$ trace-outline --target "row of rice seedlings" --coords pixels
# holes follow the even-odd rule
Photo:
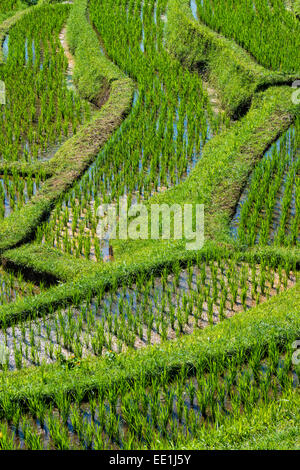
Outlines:
[[[117,384],[100,385],[85,397],[85,391],[76,386],[72,396],[58,390],[54,395],[50,404],[38,396],[28,397],[27,410],[21,410],[20,405],[10,400],[8,395],[3,394],[0,401],[1,425],[0,449],[18,448],[29,449],[66,449],[75,448],[101,450],[108,449],[154,449],[158,446],[175,446],[188,439],[202,437],[214,427],[224,426],[231,420],[238,420],[243,415],[251,415],[254,406],[274,404],[283,396],[290,396],[299,385],[299,372],[294,365],[292,359],[293,350],[291,343],[280,349],[276,343],[271,341],[267,350],[258,343],[251,352],[241,351],[233,358],[219,355],[219,359],[212,361],[201,356],[193,371],[184,366],[171,378],[167,368],[159,375],[149,379],[144,372],[132,383],[122,380]]]
[[[275,70],[289,72],[298,72],[300,68],[300,61],[298,52],[300,48],[300,27],[299,22],[293,13],[286,9],[284,2],[280,0],[269,2],[269,0],[255,0],[255,2],[248,0],[240,0],[237,5],[234,0],[212,0],[208,1],[196,0],[197,4],[197,12],[198,18],[214,30],[235,41],[254,56],[258,62],[268,68]]]
[[[41,228],[38,233],[38,242],[44,241],[66,252],[100,261],[104,256],[95,233],[98,221],[97,210],[102,203],[117,202],[122,197],[127,194],[129,204],[140,201],[177,183],[187,175],[201,156],[203,146],[212,133],[218,129],[220,123],[214,120],[207,95],[202,86],[201,78],[195,73],[191,73],[182,67],[180,63],[172,59],[163,47],[163,22],[161,18],[166,6],[166,0],[152,0],[143,4],[139,1],[129,3],[130,12],[126,10],[127,2],[103,2],[100,9],[97,2],[90,2],[90,16],[99,31],[109,57],[113,60],[137,82],[138,88],[131,114],[125,123],[106,146],[91,169],[57,205],[50,218]],[[144,52],[139,47],[141,37],[142,25],[144,30]]]
[[[197,8],[197,4],[196,0],[190,0],[190,7],[194,18],[197,20],[199,19],[198,16]]]
[[[18,2],[17,0],[3,0],[1,3],[1,5],[0,10],[6,12],[4,11],[9,11],[14,9],[16,6]]]
[[[2,364],[2,369],[9,370],[30,365],[40,365],[43,361],[51,362],[72,357],[79,359],[91,355],[100,356],[110,352],[119,353],[129,348],[135,349],[167,340],[171,340],[226,319],[241,311],[245,311],[290,287],[296,282],[296,275],[289,263],[275,270],[265,265],[238,264],[233,260],[200,262],[198,266],[189,265],[184,271],[178,265],[173,267],[173,275],[164,271],[160,278],[140,276],[131,288],[125,282],[122,287],[105,293],[101,289],[95,298],[91,298],[75,307],[57,310],[54,315],[44,315],[40,320],[34,317],[29,321],[0,330],[0,340],[6,347],[6,355]]]
[[[80,124],[89,117],[90,110],[88,104],[82,101],[75,93],[68,89],[65,75],[68,63],[59,39],[59,33],[66,21],[69,9],[68,5],[52,6],[48,5],[24,15],[10,31],[8,42],[8,55],[6,63],[0,70],[0,79],[5,82],[6,94],[6,105],[1,105],[0,112],[1,129],[0,134],[0,156],[7,161],[16,161],[21,159],[25,161],[32,161],[49,158],[48,152],[52,147],[76,132]]]
[[[8,216],[16,209],[21,208],[24,204],[28,202],[31,197],[34,196],[41,187],[46,178],[45,174],[42,170],[32,175],[29,174],[25,177],[21,178],[15,170],[10,176],[6,170],[0,178],[0,220]]]
[[[288,4],[291,2],[287,2],[287,8],[292,8],[292,9],[295,13],[295,14],[299,20],[300,18],[300,1],[298,0],[292,0],[292,5]]]
[[[233,235],[242,243],[249,246],[256,244],[264,245],[270,244],[290,246],[297,245],[300,240],[299,234],[300,224],[300,185],[299,130],[300,121],[298,119],[295,126],[289,129],[270,149],[265,155],[252,174],[249,184],[242,195],[231,227]]]
[[[16,275],[10,272],[4,271],[1,267],[0,272],[0,305],[14,301],[23,297],[27,295],[33,295],[39,293],[44,288],[42,283],[38,286],[31,282],[24,280],[23,276],[20,272]]]
[[[7,14],[12,12],[20,7],[20,1],[18,0],[1,0],[0,8],[0,12],[1,14],[0,19],[2,16],[2,14]]]

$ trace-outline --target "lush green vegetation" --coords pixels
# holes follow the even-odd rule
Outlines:
[[[34,283],[26,282],[23,277],[21,272],[16,275],[6,270],[0,270],[0,305],[10,303],[27,295],[38,294],[43,287],[42,282],[38,288]]]
[[[232,0],[201,1],[197,0],[197,10],[199,18],[214,30],[229,38],[233,39],[255,57],[257,61],[266,67],[275,70],[281,70],[287,72],[300,72],[300,66],[299,52],[300,45],[300,24],[292,13],[287,10],[283,0],[275,0],[270,3],[266,0],[255,0],[255,2],[248,0],[241,0],[238,5]]]
[[[12,350],[12,354],[2,366],[8,370],[22,367],[29,364],[39,365],[42,360],[51,361],[60,360],[61,356],[67,358],[73,354],[79,359],[91,355],[101,356],[109,351],[119,353],[128,348],[137,349],[147,345],[173,339],[227,319],[240,312],[250,309],[295,284],[297,275],[294,266],[288,262],[273,269],[265,264],[257,265],[254,259],[251,264],[239,263],[234,259],[219,258],[217,262],[213,260],[200,261],[194,266],[190,261],[184,271],[177,262],[173,269],[174,273],[170,276],[165,269],[160,278],[151,277],[148,281],[143,275],[138,276],[134,284],[129,287],[126,280],[119,289],[111,287],[109,295],[105,293],[103,286],[98,289],[96,296],[72,307],[59,309],[49,315],[43,314],[39,320],[40,312],[34,312],[29,322],[4,329],[2,338],[7,347]],[[3,318],[2,323],[10,325],[9,318]],[[17,347],[18,338],[22,338],[23,342]]]
[[[153,347],[134,353],[128,353],[116,357],[110,353],[104,359],[96,361],[81,361],[71,359],[60,366],[44,365],[40,368],[26,369],[10,375],[10,381],[5,380],[0,397],[1,407],[9,424],[20,424],[18,413],[30,422],[34,433],[36,425],[26,413],[28,409],[32,416],[45,423],[43,436],[53,412],[53,407],[57,407],[64,416],[57,418],[63,435],[62,423],[67,421],[73,410],[77,413],[77,431],[81,434],[81,424],[88,431],[81,416],[84,410],[89,411],[89,401],[93,401],[92,409],[97,412],[99,404],[120,397],[128,404],[128,399],[132,406],[132,413],[125,413],[126,432],[124,436],[124,428],[117,426],[118,415],[111,413],[111,420],[93,420],[89,432],[93,442],[95,432],[103,438],[103,444],[109,445],[114,436],[127,443],[127,438],[135,442],[134,448],[139,446],[156,448],[158,436],[166,445],[165,435],[161,435],[160,419],[164,416],[169,423],[170,413],[161,413],[160,394],[170,392],[170,405],[176,412],[170,422],[171,445],[176,446],[193,437],[204,439],[202,431],[218,420],[225,425],[229,417],[229,430],[252,413],[248,403],[260,403],[261,413],[275,407],[283,392],[289,394],[291,400],[298,400],[292,390],[297,384],[297,376],[288,372],[295,369],[291,360],[291,344],[299,332],[297,290],[292,289],[265,304],[239,316],[191,336],[179,340],[178,345],[166,342],[159,347]],[[137,410],[144,405],[156,419],[148,429],[150,441],[139,441],[145,432],[143,421],[133,419]],[[151,401],[130,400],[131,393],[142,398],[146,388],[152,398],[152,390],[157,398],[151,407]],[[225,398],[227,391],[233,403],[228,416]],[[217,406],[218,401],[213,400],[215,393],[220,393],[220,401],[224,408]],[[195,426],[187,429],[184,424],[187,416]],[[197,380],[206,391],[198,389]],[[67,447],[73,445],[68,440],[64,443]],[[4,424],[4,431],[12,435]],[[179,413],[176,403],[179,397]],[[193,407],[189,406],[192,395]],[[37,415],[38,409],[45,414]],[[48,409],[49,397],[52,404]],[[215,428],[211,428],[212,438]],[[196,382],[189,379],[195,376]],[[75,428],[75,446],[77,437]],[[54,447],[60,448],[57,442]]]
[[[66,67],[66,59],[58,37],[68,15],[68,6],[64,5],[55,7],[46,6],[22,17],[14,27],[10,29],[8,47],[9,51],[5,66],[1,68],[0,78],[6,83],[6,105],[2,107],[0,145],[0,152],[2,159],[9,161],[23,160],[30,161],[40,158],[47,158],[47,151],[64,137],[74,133],[84,118],[84,113],[87,109],[74,93],[68,89],[65,77]]]
[[[122,78],[112,83],[108,99],[105,105],[94,113],[90,122],[80,127],[73,138],[66,141],[59,149],[49,163],[45,163],[43,167],[47,176],[51,174],[52,178],[48,179],[36,196],[22,209],[14,211],[0,228],[0,249],[8,248],[31,237],[40,221],[50,210],[52,204],[83,172],[94,158],[99,149],[103,146],[113,130],[119,125],[128,111],[132,97],[132,82],[128,79]],[[46,8],[54,12],[61,8],[69,8],[65,5],[46,6],[34,7],[29,15],[41,15]],[[81,28],[81,34],[91,42],[97,40],[96,32],[92,36],[85,33],[91,27],[85,17],[85,28]],[[103,58],[103,64],[107,64],[107,59]],[[71,93],[75,100],[76,96]],[[84,15],[84,11],[79,13]],[[105,77],[105,67],[103,73]],[[64,108],[67,103],[63,103]],[[48,113],[48,105],[46,113]]]
[[[82,102],[76,94],[68,89],[65,74],[67,65],[65,55],[59,40],[59,33],[66,21],[69,9],[66,5],[53,7],[45,6],[40,9],[34,9],[21,17],[17,23],[10,29],[7,44],[8,48],[6,60],[0,71],[0,78],[5,84],[6,104],[1,106],[1,114],[0,153],[3,163],[7,165],[1,178],[0,195],[1,202],[0,215],[1,219],[10,215],[14,210],[22,207],[37,191],[46,177],[46,173],[41,166],[36,172],[33,166],[21,180],[18,175],[18,169],[8,165],[12,162],[16,162],[20,165],[33,162],[39,159],[44,161],[52,157],[62,140],[77,132],[77,128],[90,114],[89,105]]]
[[[189,0],[168,0],[167,44],[169,52],[192,70],[199,70],[206,80],[216,89],[219,94],[221,102],[229,114],[235,118],[239,118],[247,112],[255,92],[265,89],[271,85],[290,84],[298,78],[297,73],[292,76],[278,71],[271,71],[256,62],[253,57],[236,43],[216,33],[193,17]]]
[[[136,55],[136,70],[132,58],[129,64],[125,65],[120,61],[129,59],[117,56],[118,64],[123,68],[133,68],[130,72],[134,79],[145,68],[139,79],[142,83],[137,96],[133,111],[120,132],[107,145],[88,174],[59,202],[49,221],[38,231],[37,238],[39,242],[45,241],[65,252],[99,261],[106,255],[107,246],[99,246],[96,230],[98,221],[97,210],[100,204],[117,201],[124,195],[128,196],[128,203],[145,200],[157,193],[163,193],[154,197],[153,202],[186,202],[190,201],[208,204],[212,189],[218,188],[224,190],[224,184],[228,185],[228,196],[235,202],[232,192],[232,186],[228,184],[229,175],[235,176],[235,191],[238,192],[249,172],[249,167],[290,120],[290,114],[296,111],[290,100],[290,91],[284,88],[267,92],[254,101],[251,110],[241,122],[237,123],[234,129],[225,130],[202,149],[203,143],[207,137],[206,123],[200,115],[197,119],[184,108],[195,101],[200,81],[194,74],[190,75],[175,61],[168,59],[174,70],[168,69],[164,58],[156,55],[152,59],[151,51],[156,50],[152,43],[148,46],[149,50],[146,55],[140,48],[140,33],[136,41],[130,23],[124,31],[124,21],[114,22],[112,15],[108,14],[107,21],[101,13],[102,29],[109,20],[108,36],[113,27],[118,28],[112,38],[121,44],[127,42]],[[148,79],[146,70],[149,59],[159,61],[154,70],[169,71],[164,86],[157,84],[159,76],[155,73]],[[241,150],[242,161],[231,162],[231,149]],[[155,32],[160,23],[153,20],[153,9],[148,13],[148,6],[143,16],[148,14]],[[244,147],[249,140],[253,142],[251,146],[251,156],[247,162]],[[184,100],[180,96],[180,70],[186,93]],[[122,54],[122,48],[113,44],[111,54]],[[136,30],[140,27],[141,15],[136,11]],[[277,129],[270,126],[271,121],[279,120]],[[173,191],[164,192],[166,187],[177,186]],[[147,102],[140,92],[141,87],[147,97]],[[257,143],[255,128],[261,137]],[[173,72],[176,77],[177,85],[171,78]],[[187,177],[186,182],[178,185],[181,179]],[[124,9],[121,3],[120,14],[124,15]],[[175,152],[176,159],[167,157]],[[132,157],[129,165],[127,157],[128,153]],[[170,99],[174,102],[173,109],[170,105]],[[228,140],[224,151],[224,139]],[[191,170],[196,163],[195,168],[190,177]],[[217,206],[217,201],[213,201],[213,207]],[[202,122],[205,130],[199,127]],[[230,207],[226,207],[228,216]],[[239,131],[239,142],[236,136]],[[212,161],[215,166],[212,172]],[[263,127],[265,135],[261,135]],[[168,125],[162,125],[167,120]],[[164,106],[158,104],[166,102]]]
[[[87,1],[81,1],[76,3],[76,8],[73,8],[68,19],[67,30],[68,43],[71,51],[75,57],[74,80],[80,94],[85,98],[93,102],[97,105],[101,106],[106,99],[112,82],[125,77],[121,70],[105,57],[101,50],[96,34],[91,25],[87,24],[86,20],[86,16]]]
[[[201,439],[206,448],[210,448],[210,435],[207,442],[204,437],[207,432],[214,436],[214,429],[223,428],[252,414],[255,405],[266,411],[278,401],[289,399],[296,403],[300,401],[294,391],[297,384],[297,376],[291,361],[291,351],[290,347],[279,350],[275,342],[271,342],[268,347],[266,359],[261,345],[257,345],[251,353],[245,365],[242,357],[235,358],[225,363],[221,361],[210,363],[201,358],[193,371],[195,375],[189,378],[190,370],[183,366],[177,375],[170,380],[166,368],[159,377],[150,381],[143,372],[133,387],[124,381],[108,390],[100,386],[83,401],[79,393],[74,394],[74,404],[64,392],[57,392],[53,398],[53,405],[49,407],[42,399],[31,399],[28,404],[29,414],[22,413],[10,400],[3,395],[1,405],[6,421],[1,423],[2,438],[0,444],[3,449],[18,448],[16,440],[20,437],[22,447],[35,450],[46,448],[67,449],[74,448],[103,450],[110,448],[135,449],[176,447],[189,439]],[[69,423],[72,427],[71,438],[68,431]]]
[[[299,181],[300,168],[299,149],[299,119],[295,124],[266,154],[253,173],[250,184],[242,196],[234,221],[237,227],[237,236],[242,244],[251,245],[257,243],[263,246],[269,243],[291,246],[299,244],[300,216],[300,204]]]

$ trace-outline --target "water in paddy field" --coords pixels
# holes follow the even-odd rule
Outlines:
[[[9,53],[9,34],[7,34],[2,45],[2,48],[5,61],[7,61]],[[28,64],[29,58],[29,45],[28,40],[26,37],[25,44],[25,63]],[[35,62],[35,56],[36,58],[34,39],[31,44],[32,57],[33,65]],[[42,64],[41,67],[42,69]]]
[[[120,125],[105,145],[103,149],[99,152],[97,159],[92,163],[86,173],[82,178],[82,180],[91,176],[92,176],[92,172],[97,168],[97,164],[101,158],[105,151],[105,149],[111,141],[113,141],[118,138],[128,125],[130,114],[131,114],[138,103],[139,93],[138,89],[135,89],[133,93],[133,100],[129,115]]]
[[[267,159],[272,160],[279,157],[281,149],[284,141],[284,153],[290,157],[287,167],[284,171],[279,189],[276,195],[276,199],[274,207],[268,240],[269,244],[273,243],[280,224],[282,209],[282,205],[288,176],[293,164],[299,157],[297,153],[298,150],[292,147],[293,137],[295,133],[294,127],[291,127],[284,135],[277,139],[265,153],[262,159],[257,166],[262,165]],[[230,232],[234,239],[238,240],[238,233],[242,209],[251,191],[252,173],[247,184],[245,189],[242,194],[238,203],[235,214],[230,225]],[[296,194],[295,181],[294,182],[290,204],[287,224],[287,232],[290,233],[292,221],[296,214]],[[263,206],[260,212],[260,218],[263,219],[265,215],[265,209]],[[260,237],[260,233],[258,229],[255,243],[259,243]],[[269,187],[269,190],[272,182],[271,180]],[[295,174],[295,180],[298,177]],[[298,242],[300,239],[298,236]],[[266,194],[267,199],[268,194]],[[273,174],[272,179],[274,178]]]

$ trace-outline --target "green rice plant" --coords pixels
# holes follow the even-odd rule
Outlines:
[[[131,77],[137,81],[138,87],[132,112],[120,130],[107,144],[90,170],[57,205],[50,218],[39,232],[38,238],[77,256],[83,256],[96,260],[101,260],[101,252],[105,257],[105,245],[99,245],[94,235],[98,222],[97,209],[104,203],[117,201],[125,195],[133,202],[146,199],[152,194],[163,191],[177,183],[187,176],[199,157],[204,143],[210,136],[207,114],[213,120],[207,95],[203,89],[201,78],[196,74],[190,74],[164,51],[162,41],[163,22],[160,17],[155,23],[153,13],[156,1],[152,0],[149,8],[145,3],[133,11],[131,21],[127,20],[126,6],[120,2],[116,5],[108,1],[102,7],[102,12],[100,16],[97,2],[90,2],[90,16],[98,30],[110,58]],[[139,46],[139,37],[143,30],[150,30],[145,36],[147,55]],[[127,44],[132,52],[129,60],[120,44]],[[157,7],[162,13],[166,7],[166,1],[159,0]],[[130,153],[130,166],[127,160]],[[114,15],[110,13],[113,5]],[[141,16],[139,9],[144,10]],[[160,55],[155,52],[160,49]]]
[[[57,417],[53,415],[50,410],[47,420],[47,422],[51,439],[53,442],[55,449],[60,450],[66,450],[70,449],[70,440],[69,438],[67,429],[62,427],[61,423]]]
[[[24,442],[28,450],[42,450],[44,449],[44,445],[42,436],[37,435],[35,431],[26,420],[23,419],[23,421],[21,425],[22,432],[24,436]]]
[[[268,244],[291,246],[298,245],[299,241],[299,206],[298,202],[299,170],[299,119],[297,119],[294,126],[287,131],[282,137],[278,139],[266,153],[252,174],[249,184],[241,197],[231,228],[232,233],[241,243],[251,246],[258,244],[264,246]]]
[[[143,276],[136,278],[136,285],[128,287],[126,280],[121,287],[106,294],[101,290],[95,298],[88,296],[87,300],[72,307],[59,309],[50,316],[43,315],[41,319],[32,317],[31,321],[0,330],[0,335],[10,352],[8,364],[2,367],[21,368],[29,364],[38,365],[44,360],[53,361],[58,360],[67,367],[73,367],[80,363],[82,358],[92,355],[98,356],[123,352],[129,348],[137,349],[147,344],[156,343],[191,333],[195,329],[214,324],[264,301],[293,285],[296,279],[295,267],[288,263],[283,268],[280,264],[278,271],[264,262],[260,265],[239,263],[231,259],[226,260],[221,269],[217,261],[207,260],[206,269],[205,286],[202,285],[203,269],[190,265],[188,269],[179,272],[180,283],[178,287],[178,269],[174,276],[165,271],[161,278],[157,278],[154,282],[152,276],[147,279]]]

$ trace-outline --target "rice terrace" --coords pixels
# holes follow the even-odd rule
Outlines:
[[[166,457],[153,463],[171,466],[191,465],[189,451],[218,450],[300,450],[300,99],[300,1],[292,0],[0,0],[0,16],[0,448],[4,451],[67,450],[108,451],[113,464],[145,468],[144,455],[151,451],[165,451]]]

